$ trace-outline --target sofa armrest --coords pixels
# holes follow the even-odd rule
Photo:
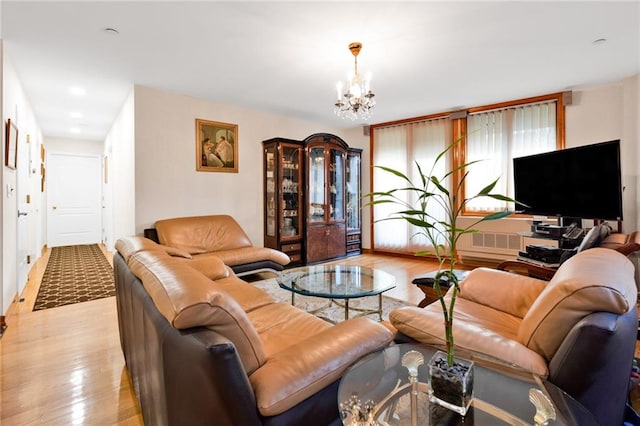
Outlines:
[[[531,277],[547,280],[551,279],[557,270],[558,269],[535,265],[531,263],[524,262],[517,260],[508,260],[501,263],[497,266],[497,270],[501,270],[518,273]]]
[[[614,249],[623,255],[627,256],[640,250],[640,244],[639,244],[635,242],[629,242]]]
[[[263,365],[251,374],[250,379],[255,393],[259,411],[264,416],[272,416],[284,412],[339,379],[348,367],[363,356],[386,346],[392,341],[393,335],[389,329],[371,319],[363,318],[356,318],[342,322],[315,335],[274,355]]]

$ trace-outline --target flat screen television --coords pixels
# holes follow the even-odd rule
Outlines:
[[[517,205],[516,209],[523,213],[537,215],[609,220],[622,220],[622,192],[620,160],[620,140],[615,140],[600,143],[516,158],[513,159],[515,199],[529,207]]]

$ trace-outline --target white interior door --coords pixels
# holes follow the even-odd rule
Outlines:
[[[101,186],[102,162],[99,156],[78,155],[62,153],[49,153],[47,161],[47,244],[50,247],[83,244],[101,243]]]

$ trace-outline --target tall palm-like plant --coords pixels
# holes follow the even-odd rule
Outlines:
[[[516,201],[504,195],[492,193],[499,179],[487,185],[476,194],[464,199],[463,187],[469,173],[469,168],[475,161],[463,164],[439,177],[434,175],[439,162],[462,140],[457,139],[436,157],[429,173],[425,174],[419,163],[415,161],[420,181],[416,184],[402,172],[383,166],[374,166],[406,181],[406,186],[382,192],[372,192],[364,196],[372,199],[367,205],[390,203],[400,206],[401,210],[393,213],[388,217],[375,221],[396,220],[403,220],[420,229],[415,235],[424,235],[433,248],[426,251],[419,251],[415,255],[434,255],[440,265],[434,279],[434,286],[443,312],[446,344],[447,362],[452,367],[454,356],[453,315],[457,295],[460,290],[458,277],[454,272],[456,261],[456,246],[463,235],[478,232],[475,226],[481,222],[496,220],[510,215],[512,211],[502,211],[486,215],[466,227],[459,227],[458,219],[469,202],[478,198],[487,197],[503,201],[516,203]],[[451,190],[446,188],[445,181],[460,172],[462,176]],[[453,287],[448,305],[441,286],[445,283]],[[436,217],[433,212],[432,204],[440,207],[444,212],[444,218]],[[407,193],[410,197],[401,197],[398,195]],[[416,199],[415,203],[406,200]],[[448,261],[448,267],[444,266]]]

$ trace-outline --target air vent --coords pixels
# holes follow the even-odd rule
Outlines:
[[[521,239],[519,235],[515,234],[480,232],[482,233],[473,233],[472,246],[476,247],[493,248],[507,250],[520,250]]]

